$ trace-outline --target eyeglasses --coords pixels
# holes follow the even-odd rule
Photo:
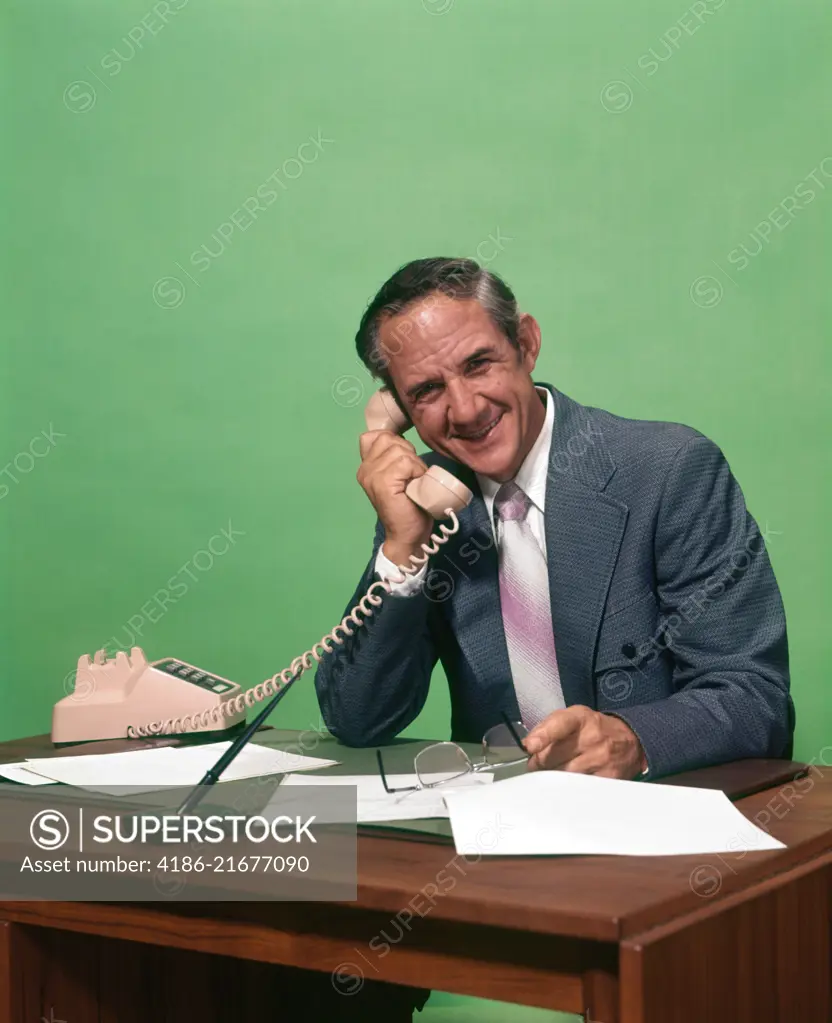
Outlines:
[[[387,793],[414,791],[433,787],[469,774],[527,762],[530,756],[525,750],[521,741],[529,734],[521,722],[513,722],[503,713],[503,723],[495,726],[488,730],[482,740],[483,758],[475,763],[460,746],[453,742],[448,741],[431,744],[419,752],[414,759],[414,767],[418,784],[394,788],[389,786],[383,763],[381,750],[376,750],[377,763],[384,788]],[[522,755],[518,757],[518,748]]]

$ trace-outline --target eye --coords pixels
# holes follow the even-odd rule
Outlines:
[[[419,389],[413,397],[413,402],[418,402],[429,396],[436,391],[439,385],[435,383],[428,383],[419,388]]]
[[[470,361],[467,365],[467,369],[470,371],[477,371],[489,365],[490,360],[484,357],[480,357]]]

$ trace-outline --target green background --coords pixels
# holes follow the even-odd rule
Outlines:
[[[824,682],[830,618],[825,529],[829,513],[829,290],[823,243],[832,228],[832,179],[817,168],[832,154],[827,128],[829,10],[825,0],[710,0],[700,22],[680,4],[510,0],[332,0],[328,3],[191,0],[163,22],[147,2],[18,3],[6,7],[6,332],[2,353],[0,460],[0,600],[0,739],[46,731],[78,656],[110,642],[177,572],[189,589],[154,623],[144,619],[140,641],[149,658],[176,655],[248,686],[275,673],[336,623],[368,556],[374,514],[355,481],[363,405],[373,386],[354,354],[353,335],[366,301],[399,264],[422,255],[470,255],[499,232],[501,249],[491,263],[542,325],[544,344],[537,375],[580,401],[627,416],[688,422],[720,443],[762,528],[786,604],[798,725],[796,756],[828,758],[830,713]],[[320,722],[310,673],[280,707],[284,726],[315,729]],[[278,170],[277,199],[228,236],[221,254],[217,231]],[[409,735],[447,736],[449,700],[439,677],[426,708]],[[244,535],[207,570],[180,571],[228,521]],[[814,171],[816,195],[774,226],[762,247],[758,225]],[[437,1019],[487,1018],[485,1006],[437,995],[429,1015]],[[62,435],[43,458],[19,457],[50,423]],[[328,140],[313,162],[294,164],[300,145],[320,132]],[[551,1013],[493,1007],[496,1019],[553,1018]],[[191,262],[204,245],[218,255]]]

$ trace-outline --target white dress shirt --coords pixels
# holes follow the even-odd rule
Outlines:
[[[554,425],[554,402],[547,388],[537,388],[546,405],[546,413],[543,426],[533,446],[514,478],[516,483],[531,500],[527,518],[531,530],[546,558],[545,522],[544,514],[550,452]],[[427,566],[422,566],[418,573],[400,583],[393,582],[401,573],[379,548],[374,569],[381,579],[390,582],[392,595],[404,597],[413,595],[418,592],[427,572]],[[477,480],[480,487],[496,543],[500,539],[496,532],[493,514],[494,499],[502,484],[478,473]]]

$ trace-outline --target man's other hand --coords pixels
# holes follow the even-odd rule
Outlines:
[[[619,718],[598,712],[586,706],[578,705],[555,711],[534,727],[524,741],[525,748],[531,755],[528,766],[530,770],[555,769],[629,780],[639,776],[647,767],[645,754],[637,737],[627,724]]]

